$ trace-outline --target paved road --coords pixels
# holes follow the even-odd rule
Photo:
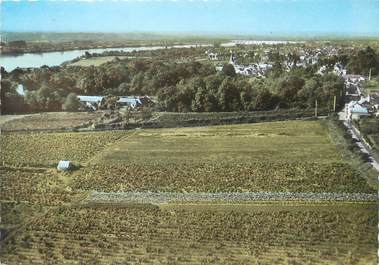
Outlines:
[[[230,202],[277,201],[377,201],[377,194],[355,193],[328,193],[324,192],[320,193],[306,193],[284,192],[244,192],[242,193],[234,192],[207,193],[201,192],[181,193],[171,192],[92,192],[88,198],[82,201],[83,203],[92,202],[119,203],[146,203],[159,204],[173,202],[209,202],[226,201]]]
[[[370,160],[371,160],[370,164],[379,172],[379,162],[375,160],[375,159],[372,155],[371,151],[362,143],[363,140],[360,135],[357,134],[355,130],[353,130],[351,123],[350,123],[346,120],[345,111],[344,109],[343,111],[342,111],[338,113],[339,117],[339,119],[343,121],[345,126],[350,134],[352,135],[352,138],[356,140],[356,143],[357,145],[360,149],[362,153],[364,153],[368,154]]]

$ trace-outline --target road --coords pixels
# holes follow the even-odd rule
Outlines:
[[[375,159],[372,154],[368,147],[362,143],[363,140],[360,135],[359,135],[354,131],[352,125],[350,124],[352,123],[347,120],[346,119],[345,110],[342,111],[338,113],[340,121],[341,120],[342,120],[349,133],[351,134],[352,138],[356,140],[356,143],[362,153],[364,153],[368,154],[370,160],[370,164],[379,172],[379,162],[376,160]]]

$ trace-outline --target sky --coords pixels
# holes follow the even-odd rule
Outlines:
[[[137,0],[119,1],[115,0],[91,1],[28,0],[1,0],[1,31],[44,32],[135,32],[215,34],[258,35],[327,35],[331,34],[379,36],[379,0]]]

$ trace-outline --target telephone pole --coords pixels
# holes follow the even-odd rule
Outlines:
[[[334,100],[333,105],[334,112],[336,112],[336,96],[334,96]]]
[[[319,116],[318,115],[317,111],[318,105],[317,99],[316,98],[315,105],[315,117]]]

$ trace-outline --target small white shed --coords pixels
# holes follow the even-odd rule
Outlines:
[[[71,161],[64,160],[60,160],[62,161],[59,161],[57,168],[58,170],[63,171],[67,171],[72,169],[73,167],[73,165]]]

